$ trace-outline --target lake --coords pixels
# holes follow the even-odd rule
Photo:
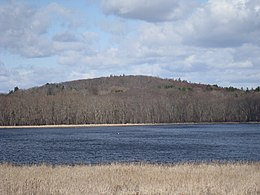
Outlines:
[[[75,128],[63,128],[9,129],[0,129],[0,163],[7,162],[17,164],[39,164],[43,163],[54,164],[90,164],[120,162],[140,162],[161,163],[222,161],[260,161],[260,124],[192,124],[188,125],[172,125],[138,126],[114,127],[97,127]]]

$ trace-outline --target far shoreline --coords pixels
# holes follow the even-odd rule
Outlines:
[[[48,128],[79,128],[98,127],[118,127],[137,126],[155,126],[174,125],[204,125],[223,124],[260,124],[260,122],[256,122],[258,121],[254,122],[195,122],[175,123],[136,123],[116,124],[74,124],[64,125],[66,124],[54,125],[28,125],[8,126],[0,126],[0,129],[16,129],[43,128],[41,129]]]

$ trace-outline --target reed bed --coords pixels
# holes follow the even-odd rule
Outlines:
[[[184,164],[162,165],[144,164],[122,164],[100,165],[53,166],[49,165],[16,166],[8,164],[0,164],[0,194],[7,195],[33,195],[42,194],[46,195],[87,194],[131,194],[135,195],[140,194],[192,194],[196,195],[203,194],[222,194],[241,195],[248,194],[256,195],[260,194],[260,162],[256,163],[228,163],[224,164],[218,163],[208,163],[194,164],[190,163]]]

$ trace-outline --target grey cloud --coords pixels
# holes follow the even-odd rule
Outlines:
[[[53,39],[53,48],[58,55],[58,63],[62,65],[72,65],[76,66],[77,65],[82,64],[82,59],[86,58],[90,58],[87,56],[92,56],[97,54],[97,53],[93,47],[93,44],[97,42],[98,40],[98,36],[96,33],[92,32],[86,32],[78,34],[79,35],[72,34],[68,32],[63,32],[65,33],[60,33],[54,36]]]
[[[54,41],[63,42],[77,42],[78,40],[79,39],[75,36],[76,35],[69,32],[62,32],[64,33],[59,33],[55,35],[54,35],[53,39]]]
[[[254,64],[260,68],[260,47],[256,45],[252,44],[245,44],[235,50],[234,55],[234,59],[237,61],[243,61],[245,59],[249,60]]]
[[[192,9],[198,5],[195,1],[167,0],[152,0],[154,1],[146,0],[123,0],[125,1],[117,0],[102,0],[102,8],[106,14],[112,14],[117,15],[124,18],[137,19],[146,21],[151,22],[156,22],[176,20],[184,17],[188,15]]]

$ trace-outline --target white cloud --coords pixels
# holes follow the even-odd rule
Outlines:
[[[1,90],[0,92],[6,92],[13,89],[16,86],[28,87],[28,83],[32,81],[28,80],[31,78],[27,77],[32,73],[32,70],[29,68],[24,69],[24,67],[22,68],[8,68],[4,65],[1,65],[0,68],[0,76]]]
[[[199,8],[195,10],[190,18],[183,22],[184,26],[179,28],[182,29],[178,32],[181,33],[183,37],[183,43],[195,45],[203,47],[237,47],[242,45],[246,43],[251,43],[260,44],[260,13],[257,8],[260,6],[260,2],[252,0],[209,0],[209,2]]]
[[[194,45],[201,47],[235,47],[240,46],[246,43],[255,43],[260,44],[260,2],[256,0],[209,0],[208,2],[199,4],[194,1],[166,0],[161,1],[157,0],[153,1],[143,0],[128,0],[124,1],[114,0],[103,0],[103,10],[108,14],[113,14],[121,17],[142,20],[150,22],[155,22],[162,21],[166,22],[171,33],[179,34],[182,38],[182,43]],[[163,32],[158,31],[156,38],[160,39],[162,35],[168,35]],[[161,26],[160,30],[165,30],[165,24],[160,24],[159,22],[158,26]],[[179,13],[176,15],[172,14],[174,13]]]
[[[3,65],[0,65],[0,81],[1,85],[0,92],[7,92],[17,86],[21,89],[27,89],[32,87],[39,86],[43,85],[47,83],[56,83],[64,81],[67,81],[71,79],[77,79],[76,76],[78,75],[84,76],[84,73],[80,73],[80,68],[78,71],[77,69],[65,66],[55,67],[46,67],[27,65],[29,64],[25,65],[20,65],[12,67],[8,67]],[[88,74],[90,75],[85,74],[85,75],[90,77],[92,75]],[[76,75],[75,72],[79,72]]]
[[[105,13],[120,17],[97,17],[90,26],[95,26],[89,29],[81,27],[80,30],[64,27],[52,29],[53,24],[65,22],[71,19],[71,11],[57,4],[50,4],[43,7],[37,8],[15,3],[4,4],[0,8],[0,49],[29,58],[37,57],[56,56],[58,64],[51,69],[33,66],[27,67],[19,65],[15,68],[8,68],[1,63],[0,80],[2,86],[14,86],[23,82],[22,87],[28,87],[30,82],[34,85],[41,83],[63,81],[73,79],[92,78],[96,76],[106,76],[110,74],[141,74],[165,77],[179,77],[190,81],[240,87],[255,87],[260,84],[260,2],[256,0],[210,0],[193,7],[191,1],[171,0],[152,1],[140,0],[127,0],[123,1],[115,0],[102,0],[102,8]],[[127,19],[136,19],[136,21],[130,21]],[[55,20],[57,15],[61,19]],[[29,67],[33,71],[28,71]]]
[[[53,55],[54,51],[52,47],[52,42],[49,38],[47,34],[55,18],[60,16],[64,17],[70,15],[70,11],[55,3],[52,3],[44,7],[38,8],[33,7],[14,1],[6,3],[2,3],[0,9],[0,48],[4,49],[10,52],[26,57],[30,58],[37,57],[44,57],[48,56]]]
[[[113,35],[121,36],[127,34],[127,32],[129,29],[127,25],[127,22],[126,21],[121,19],[119,20],[112,20],[106,19],[106,20],[99,22],[99,24],[100,28],[104,31],[112,34]]]
[[[132,69],[138,69],[145,74],[145,67],[147,67],[146,72],[150,74],[152,67],[157,67],[160,75],[169,76],[181,76],[188,80],[194,81],[205,80],[204,82],[218,83],[222,85],[232,85],[247,84],[238,81],[247,78],[249,86],[256,85],[260,80],[257,76],[260,71],[260,37],[260,16],[259,12],[260,2],[252,0],[230,0],[210,0],[210,1],[194,9],[190,17],[182,18],[177,21],[169,21],[162,23],[141,23],[136,36],[129,39],[122,43],[119,50],[126,55],[123,55],[125,63],[132,64]],[[121,4],[116,1],[113,1],[115,5],[126,6],[130,6],[122,2]],[[130,7],[140,6],[137,10],[143,6],[141,3],[132,5]],[[134,18],[140,19],[137,14]],[[149,63],[151,69],[148,68]]]
[[[115,70],[119,66],[123,59],[120,59],[119,52],[117,48],[110,48],[106,50],[105,51],[96,53],[97,54],[85,56],[81,58],[81,64],[88,66],[90,68],[100,69],[115,68]]]

